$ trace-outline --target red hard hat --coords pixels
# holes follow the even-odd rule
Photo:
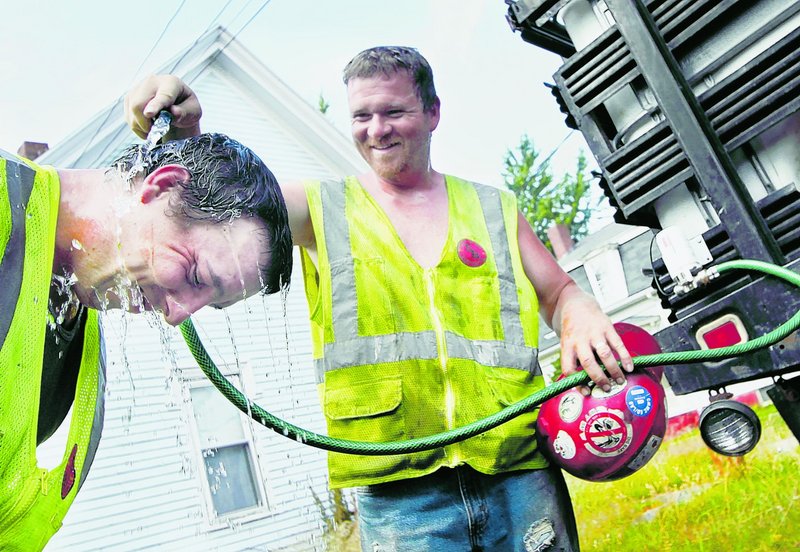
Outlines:
[[[594,385],[589,397],[584,397],[577,389],[573,388],[545,402],[541,407],[538,415],[536,433],[539,445],[551,461],[574,476],[591,481],[610,481],[627,476],[644,466],[656,452],[663,439],[667,423],[667,416],[664,390],[660,383],[663,367],[638,369],[627,376],[623,386],[613,383],[609,393]],[[633,324],[617,323],[615,327],[632,357],[660,353],[661,349],[651,334]]]

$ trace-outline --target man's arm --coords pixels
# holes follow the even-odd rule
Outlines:
[[[312,223],[304,186],[302,182],[298,181],[293,182],[279,183],[287,208],[293,244],[311,250],[315,250],[315,240]]]
[[[576,372],[582,367],[596,384],[607,390],[610,381],[595,358],[595,353],[611,377],[618,381],[625,378],[613,355],[616,351],[626,371],[632,371],[633,367],[630,355],[609,319],[594,298],[582,291],[556,261],[535,234],[521,212],[518,216],[518,237],[524,270],[533,284],[538,296],[541,310],[546,322],[558,333],[561,339],[561,371],[566,375]]]

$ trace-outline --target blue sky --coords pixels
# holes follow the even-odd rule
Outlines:
[[[360,50],[378,44],[401,44],[417,47],[433,65],[438,93],[442,100],[442,120],[433,138],[433,165],[438,170],[497,185],[502,184],[503,155],[517,144],[522,134],[527,132],[545,155],[558,147],[569,133],[552,96],[544,85],[562,63],[559,57],[524,43],[518,34],[512,33],[505,19],[506,6],[503,0],[305,0],[272,0],[263,7],[263,0],[139,0],[132,2],[81,0],[70,2],[32,0],[23,7],[5,10],[0,21],[1,70],[5,84],[0,89],[0,148],[14,152],[24,139],[55,145],[186,46],[192,43],[225,7],[217,22],[238,35],[237,39],[306,100],[315,104],[321,92],[331,105],[328,117],[345,133],[349,132],[346,101],[340,73],[347,61]],[[572,170],[579,149],[589,150],[575,131],[553,157],[556,171]]]

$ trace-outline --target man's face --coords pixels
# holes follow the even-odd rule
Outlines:
[[[416,92],[413,80],[406,71],[397,71],[390,77],[379,75],[373,77],[351,79],[347,86],[352,135],[359,152],[378,176],[389,181],[428,170],[430,164],[430,138],[439,121],[439,98],[426,113]]]
[[[164,212],[165,202],[159,200],[142,206],[134,226],[122,231],[121,253],[124,272],[134,290],[140,290],[143,304],[124,305],[113,292],[109,297],[109,308],[127,307],[129,311],[153,310],[162,313],[167,324],[177,325],[204,306],[223,308],[258,292],[262,288],[259,267],[268,262],[263,253],[266,249],[264,226],[252,218],[239,218],[230,223],[187,222],[176,216],[167,216]],[[128,297],[137,297],[135,291]]]
[[[128,272],[142,291],[146,307],[161,312],[168,324],[177,325],[201,308],[208,305],[218,308],[226,307],[258,292],[262,287],[259,268],[267,261],[260,258],[266,248],[263,242],[266,238],[262,226],[253,219],[247,218],[228,223],[216,224],[202,223],[165,225],[165,230],[171,226],[171,230],[159,233],[154,239],[149,250],[139,249],[140,256],[127,265]],[[139,265],[133,264],[138,259]]]

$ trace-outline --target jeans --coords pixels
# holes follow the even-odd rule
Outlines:
[[[427,476],[358,488],[357,493],[361,547],[364,552],[458,552],[469,551],[512,552],[579,551],[578,538],[570,497],[560,470],[553,466],[547,469],[518,471],[495,475],[484,475],[467,466],[443,468]]]

